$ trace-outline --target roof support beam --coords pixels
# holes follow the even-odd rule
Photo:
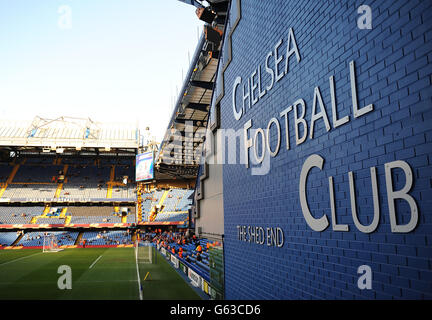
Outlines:
[[[177,118],[173,121],[176,123],[180,124],[191,125],[195,127],[200,127],[204,126],[204,121],[206,125],[206,121],[205,120],[201,120],[185,119],[181,119]]]
[[[201,81],[195,80],[191,80],[193,81],[190,81],[191,86],[198,87],[208,90],[212,90],[213,88],[213,82]]]
[[[208,112],[209,110],[209,106],[208,104],[198,103],[189,103],[185,108],[191,109],[204,112]]]

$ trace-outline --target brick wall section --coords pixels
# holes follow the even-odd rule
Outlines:
[[[225,95],[221,102],[221,128],[241,129],[246,121],[253,119],[253,128],[265,128],[271,117],[278,117],[281,127],[281,148],[278,155],[271,159],[271,169],[268,175],[255,176],[243,165],[224,165],[225,262],[225,292],[228,299],[432,299],[432,108],[431,99],[432,45],[432,1],[264,1],[242,0],[242,19],[232,37],[233,59],[225,74]],[[260,64],[264,88],[271,79],[264,71],[265,56],[282,37],[281,52],[284,56],[290,26],[294,31],[301,57],[299,64],[291,57],[289,72],[238,121],[234,119],[231,100],[234,80],[239,75],[245,80]],[[384,172],[384,163],[400,159],[410,164],[414,174],[414,185],[410,193],[419,206],[419,222],[415,230],[409,233],[391,233]],[[307,185],[308,201],[312,214],[317,217],[327,214],[331,225],[328,177],[333,175],[334,181],[338,223],[348,223],[350,232],[336,232],[330,227],[322,232],[313,231],[305,222],[299,200],[299,178],[301,168],[306,158],[315,152],[325,159],[323,170],[314,169],[310,172]],[[314,138],[296,146],[293,126],[293,112],[289,113],[291,150],[286,150],[284,121],[278,114],[299,98],[306,101],[306,117],[309,126],[315,85],[319,86],[332,129],[327,133],[322,120],[315,122]],[[352,221],[347,171],[354,171],[359,220],[368,225],[373,217],[372,191],[369,169],[372,165],[377,169],[381,215],[378,230],[369,234],[359,232]],[[283,248],[268,247],[238,241],[236,225],[280,226],[286,235]],[[353,118],[348,63],[355,60],[359,108],[373,102],[375,110],[357,119]],[[333,129],[329,83],[328,79],[332,74],[335,78],[339,117],[349,114],[351,122]],[[364,264],[371,266],[373,273],[373,290],[360,290],[357,286],[357,267]],[[372,7],[373,30],[357,29],[358,7],[363,3]],[[408,202],[398,200],[396,206],[399,224],[406,223],[409,217]],[[405,179],[401,170],[395,170],[393,176],[396,191],[404,185]],[[276,143],[272,134],[271,145]],[[236,94],[242,95],[240,86]]]

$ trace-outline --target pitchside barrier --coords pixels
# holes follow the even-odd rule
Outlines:
[[[68,203],[66,204],[73,203],[106,203],[110,204],[115,203],[130,203],[134,205],[135,199],[131,198],[60,198],[44,197],[39,198],[0,198],[0,202],[5,203],[33,203],[31,204],[40,203],[44,203],[60,204]]]
[[[30,229],[53,228],[115,228],[122,227],[126,228],[134,224],[146,226],[149,225],[153,226],[170,225],[174,225],[180,227],[185,226],[188,224],[182,221],[176,221],[172,222],[162,221],[150,222],[144,221],[146,222],[133,223],[135,222],[127,223],[104,223],[82,224],[72,224],[74,223],[66,224],[0,224],[0,229]]]
[[[208,275],[204,274],[201,270],[189,263],[183,259],[171,253],[163,247],[157,244],[157,248],[161,253],[171,264],[174,268],[179,269],[190,279],[192,285],[201,289],[205,293],[213,300],[218,300],[223,298],[223,294],[217,290],[211,285],[211,281]]]
[[[122,227],[127,228],[134,223],[104,223],[82,224],[75,224],[71,223],[69,224],[1,224],[0,229],[27,229],[56,228],[115,228]]]
[[[131,248],[135,246],[132,244],[121,244],[119,245],[86,245],[85,248]],[[10,250],[29,249],[43,249],[43,246],[0,246],[0,250]],[[61,249],[84,248],[83,247],[82,245],[62,245],[58,247]]]

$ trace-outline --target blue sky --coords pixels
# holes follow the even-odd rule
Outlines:
[[[175,0],[0,0],[0,119],[32,119],[36,115],[49,118],[60,116],[89,117],[96,121],[119,122],[139,122],[140,129],[149,126],[153,134],[160,139],[165,131],[173,109],[173,99],[177,100],[176,87],[180,90],[182,82],[182,68],[185,75],[188,67],[188,51],[192,57],[203,24],[196,16],[194,7]]]

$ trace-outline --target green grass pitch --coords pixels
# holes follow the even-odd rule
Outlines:
[[[56,299],[91,300],[140,300],[137,266],[135,257],[134,248],[75,248],[63,250],[59,252],[43,253],[41,249],[37,250],[30,249],[16,250],[0,250],[0,300],[13,299],[52,300]],[[161,255],[157,252],[156,264],[138,264],[143,300],[153,299],[160,300],[170,299],[174,300],[201,299],[197,293],[193,290]],[[58,269],[62,264],[71,267],[72,279],[72,289],[58,289],[58,279],[64,274],[58,273]],[[148,271],[147,279],[143,281]]]

